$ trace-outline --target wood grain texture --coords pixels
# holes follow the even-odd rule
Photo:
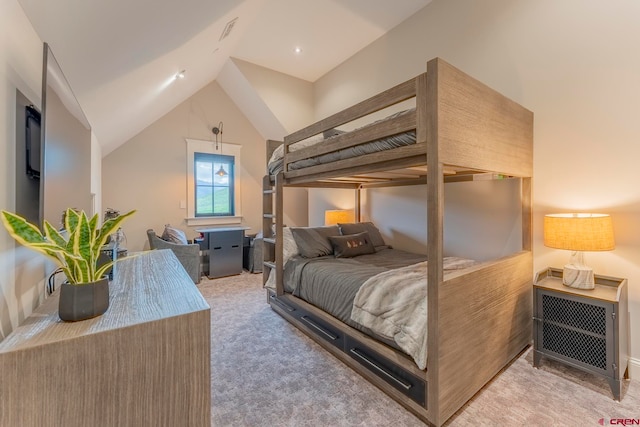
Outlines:
[[[373,113],[395,104],[411,98],[415,96],[415,80],[412,79],[407,81],[382,92],[322,120],[289,135],[285,137],[285,146],[289,145],[309,137]]]
[[[262,210],[263,214],[262,225],[263,236],[268,239],[275,239],[272,228],[273,224],[274,204],[274,198],[275,190],[272,184],[270,176],[267,175],[263,177],[263,205]],[[263,286],[267,281],[272,268],[272,264],[275,260],[275,244],[267,240],[263,239],[263,267],[262,271],[263,281]]]
[[[390,168],[417,166],[425,163],[426,147],[422,144],[414,144],[383,151],[367,154],[353,158],[339,160],[331,163],[312,166],[302,169],[286,172],[285,175],[287,182],[306,182],[318,180],[318,179],[353,175],[363,172],[368,172],[383,171]]]
[[[61,426],[113,425],[124,426],[186,425],[203,426],[210,424],[210,314],[208,305],[171,251],[160,250],[123,260],[116,268],[114,279],[110,284],[110,307],[104,315],[86,321],[67,323],[60,321],[57,314],[57,293],[49,298],[28,319],[0,344],[0,425],[40,426]]]
[[[533,227],[532,202],[532,182],[531,178],[522,178],[521,183],[521,198],[522,220],[522,249],[525,250],[532,251],[533,249],[532,239]]]
[[[531,342],[532,336],[532,279],[533,264],[531,252],[525,251],[493,262],[485,263],[479,267],[457,277],[446,278],[440,287],[437,339],[439,343],[437,356],[430,352],[430,357],[437,357],[440,380],[438,397],[441,421],[447,420],[455,412]]]
[[[428,61],[426,73],[284,138],[286,145],[379,110],[409,97],[416,96],[416,144],[284,173],[281,185],[320,186],[331,180],[361,182],[361,189],[401,184],[409,185],[410,174],[399,170],[421,166],[420,173],[413,174],[415,181],[424,184],[426,164],[428,253],[430,264],[428,274],[428,358],[425,376],[427,383],[427,407],[417,409],[415,403],[387,388],[368,372],[362,374],[422,418],[437,426],[442,424],[525,347],[531,340],[532,231],[531,192],[533,137],[533,113],[439,59]],[[453,172],[467,174],[493,172],[522,178],[522,252],[488,263],[460,274],[443,276],[443,227],[445,179]],[[368,133],[346,135],[294,155],[285,153],[285,162],[354,145],[363,140],[374,140],[377,135]],[[394,171],[398,177],[380,175],[381,182],[372,182],[376,172]],[[381,123],[375,130],[387,135],[392,130]],[[410,122],[394,123],[395,129],[410,127]],[[322,344],[335,354],[336,349]]]
[[[439,298],[440,286],[443,274],[443,237],[444,197],[443,166],[439,156],[439,149],[438,90],[439,72],[433,60],[427,64],[427,71],[426,78],[422,79],[418,89],[423,111],[420,123],[425,128],[421,133],[426,140],[427,152],[427,215],[428,257],[429,261],[427,294],[428,322],[427,346],[428,350],[427,369],[428,397],[428,407],[430,411],[430,422],[437,426],[441,424],[439,391],[441,376],[438,357],[439,351]]]
[[[562,269],[549,268],[538,273],[535,278],[534,287],[548,289],[553,291],[570,295],[576,295],[587,298],[591,298],[608,302],[617,302],[627,298],[621,294],[627,293],[626,288],[627,279],[622,279],[598,275],[594,275],[594,281],[597,286],[593,289],[585,289],[573,288],[563,285],[561,280],[562,276]]]
[[[521,177],[531,177],[533,168],[533,113],[440,59],[434,59],[428,64],[437,67],[438,79],[438,132],[441,161],[446,164],[461,165],[474,169],[490,171]],[[427,75],[432,71],[428,68]]]
[[[275,225],[276,244],[275,249],[275,259],[276,267],[275,271],[276,287],[277,294],[281,296],[284,292],[283,279],[284,262],[283,251],[283,237],[284,219],[284,178],[282,173],[280,173],[276,176],[275,185],[275,203],[274,207],[276,212]]]
[[[325,143],[317,144],[289,153],[287,156],[284,170],[288,170],[286,164],[299,160],[321,155],[362,144],[371,141],[406,132],[416,128],[416,114],[415,113],[387,119],[353,131],[344,133],[333,137]]]

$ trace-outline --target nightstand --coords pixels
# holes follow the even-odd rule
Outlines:
[[[549,268],[537,274],[534,283],[534,320],[533,324],[534,350],[534,367],[540,366],[542,356],[561,362],[606,378],[610,385],[615,400],[620,400],[622,384],[621,378],[628,378],[628,320],[627,279],[622,279],[595,275],[595,289],[589,290],[571,288],[562,284],[562,269]]]

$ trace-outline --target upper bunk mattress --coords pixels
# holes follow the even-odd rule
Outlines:
[[[303,159],[290,163],[288,170],[297,170],[312,166],[330,163],[337,161],[351,158],[404,146],[415,144],[416,140],[416,132],[414,130],[382,138],[355,146],[346,148],[314,157]],[[330,142],[339,135],[345,132],[334,129],[298,142],[289,147],[292,152],[318,144],[325,142]],[[270,175],[275,175],[283,170],[284,157],[284,145],[281,145],[275,150],[268,163],[268,171]],[[363,128],[382,121],[387,120],[408,114],[415,113],[415,109],[410,109],[395,114],[365,126]]]

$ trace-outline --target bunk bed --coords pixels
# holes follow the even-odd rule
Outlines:
[[[275,277],[274,287],[267,289],[267,299],[272,309],[317,341],[324,348],[425,421],[437,426],[442,425],[476,393],[530,344],[532,325],[531,187],[533,138],[533,113],[440,59],[436,58],[427,63],[427,72],[285,137],[281,165],[263,179],[264,283]],[[426,369],[420,369],[412,358],[389,343],[372,337],[367,331],[349,325],[285,289],[285,250],[283,217],[284,187],[353,188],[356,199],[356,218],[360,217],[360,193],[369,188],[426,183],[427,201],[428,268],[426,289],[427,347]],[[522,250],[507,256],[452,271],[446,270],[443,243],[444,190],[446,182],[472,180],[476,174],[520,178],[522,223]],[[337,127],[407,101],[415,100],[415,108],[348,132],[334,132]],[[358,147],[391,137],[408,135],[412,142],[388,146],[380,151],[358,151]],[[268,141],[268,156],[276,149],[276,141]],[[318,135],[321,140],[305,144]]]

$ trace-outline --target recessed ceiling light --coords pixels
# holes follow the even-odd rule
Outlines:
[[[179,72],[175,75],[175,79],[183,79],[185,76],[186,70],[183,70]]]
[[[302,48],[300,47],[295,47],[294,50],[295,53],[298,54],[302,53]]]

